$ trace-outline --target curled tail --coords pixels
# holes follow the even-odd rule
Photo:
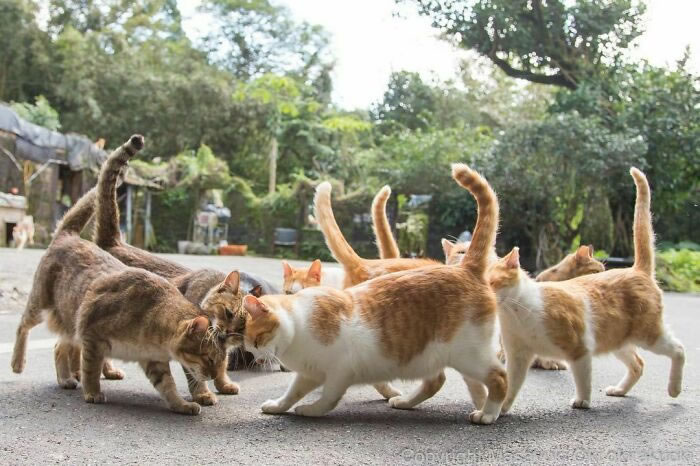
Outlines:
[[[334,258],[346,268],[354,268],[360,265],[362,260],[347,242],[342,233],[335,219],[331,205],[331,186],[329,182],[324,182],[317,186],[314,201],[314,214],[323,233],[327,244]]]
[[[646,176],[641,171],[636,168],[632,167],[629,172],[634,179],[637,191],[633,226],[633,231],[635,254],[634,268],[654,277],[655,269],[654,242],[654,236],[651,218],[650,203],[650,188]]]
[[[372,215],[373,227],[381,259],[399,258],[400,254],[399,249],[391,230],[386,214],[386,203],[391,194],[391,188],[387,185],[382,188],[375,196],[372,203]]]
[[[120,241],[119,212],[116,197],[117,182],[123,168],[136,153],[143,148],[144,138],[140,135],[132,135],[128,141],[111,153],[103,165],[99,175],[97,187],[97,198],[94,240],[97,245],[104,249],[117,245]]]
[[[71,234],[78,235],[90,220],[94,212],[94,205],[96,197],[96,189],[94,186],[80,198],[66,213],[58,224],[54,233],[54,240],[62,235]]]
[[[465,164],[452,164],[452,176],[459,185],[468,190],[476,199],[478,211],[477,221],[470,245],[461,262],[462,266],[469,268],[478,274],[483,274],[491,260],[493,247],[495,243],[499,220],[499,207],[496,195],[491,187],[484,178]]]

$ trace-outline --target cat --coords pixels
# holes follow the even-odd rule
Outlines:
[[[630,169],[637,191],[633,229],[635,260],[631,268],[617,269],[586,275],[562,282],[538,282],[532,279],[520,268],[518,247],[514,249],[489,269],[489,280],[499,299],[499,316],[506,355],[509,384],[503,408],[504,413],[510,409],[525,378],[531,359],[538,354],[567,360],[572,370],[577,394],[570,404],[575,408],[589,408],[591,401],[591,361],[593,356],[611,352],[627,366],[627,373],[619,383],[606,389],[607,396],[625,396],[642,375],[644,363],[637,351],[638,346],[672,359],[667,393],[672,397],[680,395],[685,354],[683,346],[664,325],[662,295],[655,279],[654,239],[651,221],[649,184],[644,174],[636,168]]]
[[[24,216],[22,220],[17,225],[13,227],[12,233],[14,242],[16,247],[19,251],[23,250],[27,243],[27,241],[30,245],[34,244],[35,227],[34,225],[33,216],[29,215],[30,216]]]
[[[264,413],[284,413],[315,388],[323,385],[321,399],[311,404],[296,406],[295,413],[306,416],[320,416],[334,408],[350,385],[379,382],[396,378],[424,380],[419,389],[411,395],[393,397],[388,401],[393,408],[408,409],[429,398],[440,389],[445,380],[443,369],[448,366],[456,368],[465,378],[477,380],[487,386],[489,396],[469,417],[473,423],[490,424],[498,418],[507,387],[506,375],[493,347],[496,334],[496,297],[486,281],[487,253],[495,239],[498,222],[498,203],[494,192],[483,178],[464,164],[455,164],[452,168],[453,178],[476,198],[479,212],[473,244],[460,265],[450,266],[433,263],[417,269],[401,271],[381,276],[342,291],[327,287],[315,287],[304,289],[293,295],[245,297],[244,305],[249,315],[245,330],[245,345],[258,355],[276,358],[296,372],[295,379],[282,397],[265,402],[261,407]],[[317,198],[328,195],[328,187],[322,184],[317,189]]]
[[[344,270],[336,268],[324,268],[320,260],[316,259],[308,268],[302,267],[293,267],[286,261],[282,260],[283,270],[283,285],[282,289],[285,294],[293,294],[305,288],[317,286],[328,286],[337,289],[342,289],[344,282]]]
[[[210,329],[210,319],[200,314],[200,309],[185,299],[175,287],[164,279],[144,270],[128,267],[92,243],[80,238],[80,232],[91,217],[91,211],[83,206],[95,202],[97,188],[93,188],[68,211],[57,227],[53,239],[39,263],[25,310],[17,330],[11,365],[14,372],[21,373],[26,365],[26,346],[29,330],[47,318],[49,329],[60,336],[54,351],[58,384],[64,388],[76,388],[80,377],[85,401],[93,403],[105,402],[106,398],[100,387],[100,372],[105,370],[105,358],[110,357],[139,362],[149,379],[173,411],[189,414],[199,414],[200,404],[185,401],[177,392],[168,364],[172,358],[189,368],[197,380],[213,377],[225,353]],[[133,136],[117,150],[134,154],[143,147],[143,137]]]
[[[393,235],[386,213],[386,205],[391,193],[391,189],[387,184],[378,191],[373,200],[371,208],[372,212],[372,220],[373,228],[379,252],[380,259],[400,258],[400,251],[398,245]]]
[[[416,259],[402,258],[380,259],[366,259],[359,257],[345,239],[335,219],[331,205],[331,185],[327,181],[318,185],[314,202],[314,215],[323,234],[327,245],[335,259],[342,265],[345,275],[343,287],[347,288],[384,274],[426,266],[440,264],[432,259]]]
[[[601,272],[605,270],[604,265],[600,262],[593,258],[593,246],[580,246],[575,253],[569,254],[556,265],[546,270],[536,277],[538,281],[562,281],[588,274]],[[446,259],[446,264],[455,264],[459,262],[469,247],[469,242],[458,242],[454,243],[443,237],[442,246]],[[567,369],[566,363],[552,359],[535,356],[531,367],[547,370],[563,370]],[[491,262],[496,263],[499,259],[494,250],[491,254]],[[505,360],[505,354],[502,349],[498,352],[501,360]]]
[[[242,327],[245,323],[245,312],[242,307],[242,299],[245,293],[251,293],[259,296],[264,292],[273,292],[278,290],[262,279],[235,270],[227,274],[211,269],[203,269],[192,271],[178,264],[122,242],[119,227],[119,213],[116,201],[116,191],[118,175],[127,165],[132,154],[126,151],[115,151],[108,158],[103,166],[98,184],[98,196],[100,201],[97,206],[94,239],[96,244],[126,265],[149,271],[167,279],[178,288],[185,298],[202,309],[203,313],[211,317],[218,334],[222,336],[223,344],[228,347],[239,347],[242,343]],[[188,380],[188,386],[194,401],[204,405],[213,405],[218,401],[205,382],[198,381],[185,370]],[[222,394],[237,394],[241,388],[229,379],[227,372],[228,361],[224,360],[214,381],[215,388]]]

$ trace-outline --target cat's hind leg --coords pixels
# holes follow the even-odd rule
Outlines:
[[[675,398],[680,394],[682,387],[683,369],[685,361],[685,352],[682,343],[673,336],[668,329],[663,329],[661,334],[657,340],[651,345],[639,345],[652,352],[669,357],[672,361],[670,375],[668,385],[668,392],[670,396]]]
[[[299,415],[314,417],[323,415],[334,409],[352,383],[343,376],[335,376],[327,375],[325,382],[324,381],[321,397],[313,403],[304,405],[300,405],[295,408],[295,413]]]
[[[589,409],[591,401],[591,391],[592,361],[592,357],[590,354],[586,354],[576,360],[571,362],[570,364],[576,387],[576,397],[571,402],[571,407],[578,409]]]
[[[644,366],[644,361],[638,354],[634,346],[627,346],[615,352],[614,355],[625,364],[627,371],[622,380],[615,386],[608,386],[605,391],[606,395],[621,397],[626,395],[629,391],[637,382],[642,375]]]
[[[308,377],[300,373],[296,373],[292,382],[282,397],[264,402],[261,406],[262,412],[268,414],[275,414],[282,413],[288,410],[310,392],[321,385],[322,382]]]
[[[141,361],[140,365],[153,385],[167,403],[170,409],[175,412],[183,414],[198,415],[201,410],[201,406],[195,402],[188,402],[181,397],[177,390],[168,362],[154,361]]]
[[[108,344],[104,341],[94,337],[84,337],[82,341],[81,356],[81,378],[84,400],[89,403],[104,403],[106,398],[100,387],[100,377]]]
[[[466,384],[472,400],[472,402],[477,410],[482,409],[487,399],[488,393],[486,386],[482,383],[477,380],[472,379],[468,377],[464,376],[463,379]],[[498,356],[500,361],[501,358],[500,353]],[[503,359],[505,359],[505,354],[503,354]]]
[[[16,332],[16,338],[11,363],[12,370],[16,373],[23,372],[26,362],[26,349],[29,331],[43,321],[43,310],[39,302],[38,296],[39,292],[33,289],[30,295],[19,325]]]
[[[74,345],[71,341],[65,338],[61,338],[54,347],[54,352],[55,366],[58,385],[62,388],[69,389],[77,389],[78,381],[74,376],[71,363],[74,353],[73,349]]]
[[[487,353],[481,354],[474,354],[457,362],[453,367],[460,372],[465,379],[472,381],[472,385],[482,384],[486,387],[487,393],[487,397],[481,408],[477,407],[469,416],[471,422],[477,424],[490,424],[497,420],[500,414],[502,405],[506,396],[508,386],[508,382],[506,372],[494,351],[492,354]]]
[[[73,344],[71,348],[70,355],[70,368],[72,375],[76,380],[80,381],[81,375],[80,365],[81,355],[81,346]]]
[[[399,397],[403,394],[399,390],[395,388],[392,384],[388,382],[378,383],[373,385],[377,392],[381,395],[387,400],[389,400],[395,397]]]
[[[419,387],[412,393],[406,396],[397,396],[389,399],[389,404],[392,408],[401,409],[410,409],[435,395],[443,385],[446,379],[444,371],[441,371],[435,378],[424,379]]]

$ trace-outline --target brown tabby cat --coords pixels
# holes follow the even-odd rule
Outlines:
[[[25,310],[18,328],[11,365],[14,372],[21,373],[26,363],[26,346],[29,330],[40,323],[46,314],[49,328],[60,336],[55,351],[58,384],[65,388],[76,388],[76,355],[82,350],[80,366],[84,397],[87,402],[101,403],[106,399],[100,388],[99,378],[107,357],[139,362],[149,378],[173,411],[197,415],[201,407],[196,403],[185,402],[177,392],[168,363],[173,358],[190,369],[198,380],[212,377],[225,354],[217,340],[210,337],[209,320],[172,285],[162,278],[143,270],[128,267],[95,245],[80,238],[79,234],[91,215],[83,206],[94,202],[94,189],[84,196],[66,214],[57,227],[54,238],[39,263]],[[141,136],[133,137],[118,150],[134,154],[144,145]]]
[[[528,367],[535,353],[567,360],[571,366],[576,387],[576,395],[570,404],[575,408],[589,408],[591,400],[591,368],[593,355],[612,353],[627,366],[627,373],[619,383],[606,389],[607,396],[625,396],[641,377],[644,363],[637,351],[638,346],[671,359],[671,368],[667,393],[676,398],[681,392],[685,354],[683,346],[664,324],[662,294],[655,280],[654,238],[651,221],[649,184],[643,173],[633,167],[630,172],[635,182],[637,193],[633,228],[634,232],[635,262],[631,268],[611,270],[587,275],[561,282],[538,282],[530,278],[519,266],[519,252],[516,248],[492,266],[489,272],[489,280],[499,299],[499,317],[506,354],[509,384],[507,397],[503,407],[504,412],[510,408],[525,378]]]
[[[97,245],[127,265],[147,270],[167,279],[176,286],[189,301],[201,308],[203,313],[212,319],[217,338],[224,347],[238,346],[242,345],[242,333],[245,323],[245,312],[242,307],[243,292],[240,288],[241,274],[236,270],[226,275],[218,271],[207,269],[191,272],[179,265],[122,242],[119,230],[119,212],[116,197],[116,191],[119,174],[124,170],[134,153],[124,150],[116,150],[108,157],[101,170],[97,188],[96,218],[94,239]],[[209,389],[206,383],[197,381],[184,367],[188,380],[188,386],[195,402],[205,405],[211,405],[217,402],[216,397]],[[213,381],[218,391],[225,394],[236,394],[239,390],[239,386],[230,380],[227,373],[227,360],[223,359]],[[262,284],[248,291],[259,294]]]

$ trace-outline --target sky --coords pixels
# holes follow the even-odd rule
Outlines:
[[[398,8],[393,0],[276,0],[278,4],[287,6],[295,19],[322,25],[330,35],[332,52],[337,62],[333,75],[333,101],[342,109],[366,108],[382,98],[391,72],[402,70],[419,72],[426,79],[433,77],[444,80],[455,77],[460,59],[470,57],[469,53],[454,47],[437,37],[437,31],[430,26],[430,20],[417,14],[411,3]],[[700,14],[700,0],[647,0],[647,12],[645,16],[645,33],[638,41],[638,47],[632,53],[635,57],[648,59],[653,65],[672,65],[683,55],[686,45],[690,45],[693,53],[691,68],[700,73],[700,30],[697,25]],[[185,20],[185,29],[198,27],[195,10],[198,0],[178,0]]]

